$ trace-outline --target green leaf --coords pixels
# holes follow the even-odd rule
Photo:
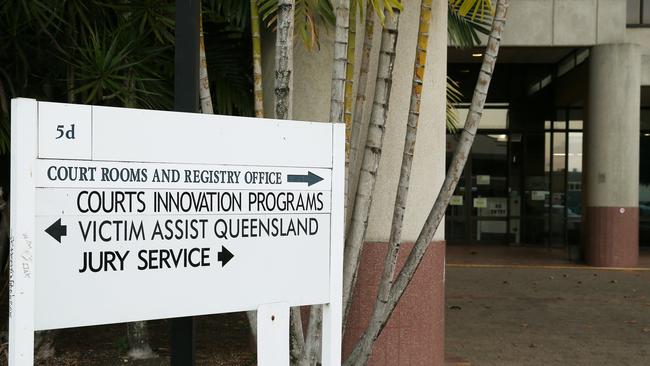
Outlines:
[[[253,116],[252,73],[252,45],[250,29],[243,29],[229,22],[227,17],[213,17],[204,22],[204,34],[208,72],[215,113],[221,114]]]
[[[453,134],[458,132],[460,123],[457,111],[455,106],[462,101],[462,94],[459,87],[458,83],[450,77],[447,77],[446,92],[446,124],[448,132]]]
[[[326,28],[334,26],[336,18],[331,2],[328,0],[296,0],[294,12],[294,30],[301,38],[306,48],[313,50],[319,48],[319,25],[325,26]],[[258,7],[262,19],[269,28],[274,28],[277,18],[278,0],[258,0]],[[385,0],[388,1],[398,1],[396,0]]]
[[[460,15],[464,17],[469,15],[472,20],[476,19],[477,17],[482,21],[486,15],[491,15],[493,11],[491,0],[449,0],[449,4],[457,10]]]

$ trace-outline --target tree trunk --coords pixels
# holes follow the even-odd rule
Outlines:
[[[508,4],[508,0],[498,0],[489,38],[469,112],[466,120],[465,127],[446,176],[437,198],[411,251],[404,266],[397,277],[391,289],[383,310],[378,316],[371,318],[369,326],[364,333],[350,356],[346,361],[344,365],[363,365],[371,349],[413,276],[425,253],[443,217],[447,206],[462,172],[468,156],[480,121],[493,71],[497,58],[501,36],[505,23]]]
[[[344,114],[343,119],[346,126],[346,161],[349,166],[349,155],[351,140],[351,132],[353,117],[352,113],[353,105],[354,76],[355,62],[356,34],[356,20],[357,8],[356,3],[353,3],[349,9],[349,16],[347,40],[346,65],[344,93]]]
[[[391,89],[392,77],[398,32],[399,10],[395,9],[395,17],[388,16],[383,29],[373,105],[368,129],[368,133],[350,227],[347,233],[344,252],[343,285],[343,304],[344,324],[352,299],[352,293],[356,282],[358,265],[367,227],[372,197],[376,180],[377,171],[381,155]]]
[[[252,43],[253,75],[254,99],[254,110],[256,118],[264,118],[263,95],[262,58],[260,28],[260,24],[257,0],[250,0],[251,29]],[[257,311],[248,311],[247,316],[251,330],[254,341],[257,339]]]
[[[295,0],[279,0],[277,16],[277,36],[276,40],[275,69],[276,78],[275,79],[275,116],[279,119],[290,119],[292,114],[291,111],[291,103],[293,60],[293,44],[294,22]]]
[[[254,103],[255,117],[260,118],[264,118],[263,97],[262,68],[262,63],[261,56],[262,58],[260,31],[260,23],[258,11],[257,0],[250,0],[251,26],[252,42],[253,64],[253,75],[254,97]]]
[[[348,159],[349,163],[348,171],[346,175],[346,222],[345,227],[347,232],[351,216],[350,212],[352,207],[354,206],[355,196],[352,192],[356,192],[356,179],[360,161],[358,157],[358,153],[360,142],[360,134],[366,98],[367,79],[369,66],[370,56],[374,35],[374,24],[375,14],[371,1],[367,1],[365,12],[366,12],[364,38],[359,77],[357,87],[356,101],[353,105],[353,118],[351,126],[349,153]]]
[[[423,82],[425,72],[429,34],[429,27],[431,19],[431,8],[432,0],[421,0],[420,18],[414,64],[410,102],[400,174],[396,196],[389,240],[389,249],[386,255],[383,271],[373,312],[379,314],[383,311],[383,305],[387,302],[389,292],[392,287],[397,258],[399,251],[405,210],[407,202],[411,171],[418,125]],[[363,355],[369,354],[370,350],[364,350]],[[360,362],[364,365],[367,361],[367,357]]]
[[[206,57],[204,40],[202,16],[201,15],[200,26],[200,32],[199,47],[200,57],[199,80],[199,96],[200,102],[201,112],[205,114],[214,114],[213,106],[211,97],[210,86],[207,68],[207,62]]]
[[[312,305],[310,308],[310,317],[307,332],[304,353],[301,362],[301,366],[314,366],[320,364],[321,346],[321,341],[322,309],[322,305]]]
[[[128,356],[133,359],[148,359],[156,357],[156,356],[149,345],[149,335],[146,321],[139,321],[135,322],[127,323],[127,335],[129,347]]]
[[[54,341],[56,333],[56,330],[45,330],[43,331],[36,331],[34,334],[34,344],[35,360],[42,361],[51,360],[55,353]]]
[[[199,93],[201,113],[206,114],[214,114],[210,88],[209,77],[207,67],[207,60],[205,50],[202,16],[201,15],[200,28],[200,37],[199,44],[200,58],[199,81]],[[246,313],[250,328],[251,334],[255,341],[257,338],[257,315],[256,311],[248,311]],[[259,21],[258,19],[257,30],[257,38],[258,50],[259,48]],[[253,11],[252,6],[256,4],[256,0],[251,0],[251,15]],[[255,46],[255,35],[253,32],[253,42]],[[261,58],[257,60],[261,63]],[[261,74],[260,76],[260,85],[261,83]],[[256,7],[255,12],[258,11]],[[255,61],[255,54],[254,56],[254,63]],[[261,65],[260,67],[260,74],[261,72]]]
[[[290,351],[291,365],[298,365],[301,361],[303,357],[305,347],[305,343],[304,339],[302,319],[300,309],[300,307],[292,307],[290,310]]]
[[[67,68],[67,78],[66,82],[67,86],[67,102],[70,103],[74,103],[75,101],[75,94],[74,90],[75,86],[75,76],[73,68],[69,65]]]
[[[344,99],[348,82],[346,70],[349,65],[349,54],[350,52],[348,43],[349,39],[350,9],[350,0],[340,0],[336,9],[336,24],[331,89],[330,116],[330,122],[335,123],[344,123],[345,102]],[[302,365],[315,365],[319,358],[320,352],[320,326],[322,323],[322,306],[319,305],[311,307],[307,336],[305,343],[305,347],[302,359]]]
[[[143,359],[149,359],[157,357],[149,345],[149,334],[146,320],[127,323],[127,337],[129,349],[127,353],[129,358],[138,360]],[[201,112],[213,114],[209,85],[209,81],[207,71],[207,65],[205,55],[202,18],[201,16],[200,23],[200,37],[199,41],[200,53],[200,65],[199,74],[200,96]],[[127,88],[131,87],[129,79],[125,81]],[[129,107],[133,107],[133,101],[128,101]]]
[[[353,99],[354,83],[355,60],[357,17],[357,5],[355,0],[350,8],[349,15],[348,42],[347,53],[346,79],[345,82],[344,109],[344,114],[343,118],[346,126],[346,137],[345,149],[346,163],[345,186],[347,188],[351,180],[349,179],[352,166],[350,156],[351,146],[353,142],[352,137],[352,128],[354,103]],[[346,188],[344,199],[345,203],[344,214],[346,218],[348,201],[347,194],[348,189]],[[346,223],[347,226],[347,218]]]
[[[349,48],[348,48],[350,16],[350,0],[340,0],[336,9],[336,23],[331,89],[330,116],[330,122],[335,123],[344,123],[344,118],[345,104],[344,97],[346,93],[347,74],[346,71],[349,64]],[[307,335],[306,335],[304,352],[301,359],[301,365],[305,366],[316,365],[320,358],[321,350],[321,337],[322,309],[321,305],[311,306]]]
[[[349,10],[350,0],[340,0],[336,10],[336,25],[334,45],[334,56],[332,70],[331,99],[330,106],[330,122],[337,123],[343,122],[344,108],[344,100],[346,77],[346,68],[348,61],[347,55],[348,49]]]
[[[416,139],[423,82],[425,72],[429,34],[429,26],[431,19],[431,8],[432,0],[421,0],[420,16],[413,73],[409,112],[407,122],[403,154],[396,196],[389,240],[389,248],[385,258],[383,271],[373,311],[372,319],[379,318],[383,312],[392,286],[395,269],[400,246],[404,215],[407,201],[413,157]],[[355,364],[366,364],[372,350],[372,341],[363,344],[359,358],[355,360]]]
[[[294,20],[295,4],[295,0],[279,0],[277,16],[276,46],[275,59],[275,116],[279,119],[290,119],[292,112],[291,104],[293,60]],[[302,327],[302,319],[299,307],[293,307],[290,311],[290,353],[292,364],[297,364],[301,359],[303,355],[305,347],[305,340]]]

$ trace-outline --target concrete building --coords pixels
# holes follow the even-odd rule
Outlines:
[[[445,245],[464,244],[555,248],[572,260],[605,267],[637,267],[640,246],[650,246],[650,164],[642,162],[650,158],[650,0],[511,0],[507,24],[484,115],[469,161],[448,211],[445,224],[439,228],[425,260],[373,352],[372,365],[442,365],[444,361],[444,279]],[[447,2],[435,1],[418,138],[403,238],[413,243],[435,199],[445,174],[446,162],[455,149],[456,136],[445,132],[445,87],[447,75],[458,81],[468,103],[477,78],[483,48],[457,49],[447,44]],[[401,159],[413,65],[419,8],[408,0],[399,25],[399,39],[385,141],[372,208],[356,294],[344,346],[347,353],[369,319],[388,237]],[[299,46],[295,47],[294,120],[328,121],[329,104],[314,102],[329,100],[332,51],[331,33],[322,32],[321,50],[313,53]],[[267,39],[265,74],[272,74],[273,39]],[[369,78],[368,96],[374,92],[374,80]],[[266,111],[272,111],[272,98],[266,98]],[[377,55],[380,38],[377,34],[373,51]],[[266,83],[266,95],[272,95],[272,84]],[[361,45],[363,34],[360,30],[356,44]],[[462,104],[459,108],[462,121],[465,113]],[[376,56],[369,70],[376,70]],[[371,105],[366,103],[366,119]]]
[[[465,178],[456,193],[466,199],[463,205],[449,208],[446,226],[448,242],[501,244],[515,246],[544,246],[565,249],[568,258],[597,266],[618,267],[636,267],[640,245],[650,245],[648,201],[648,163],[644,167],[641,152],[647,157],[650,123],[646,110],[650,100],[650,0],[511,0],[499,61],[488,100],[490,110],[478,138],[484,144],[477,144],[465,173]],[[466,96],[475,78],[480,49],[464,50],[448,48],[449,75],[461,81]],[[488,207],[477,207],[472,200],[477,197]],[[448,145],[453,145],[454,137],[448,135]]]

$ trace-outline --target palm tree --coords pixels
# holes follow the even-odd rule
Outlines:
[[[346,211],[346,215],[345,229],[349,226],[350,210],[354,204],[354,200],[355,195],[350,192],[355,192],[356,182],[354,173],[359,170],[358,148],[360,144],[360,132],[363,121],[363,114],[366,98],[366,90],[370,59],[370,55],[374,36],[374,24],[375,14],[373,10],[371,2],[367,0],[365,10],[364,37],[362,48],[362,53],[357,86],[357,92],[354,103],[352,106],[352,119],[350,127],[349,141],[345,144],[348,146],[347,150],[348,172],[346,175],[346,196],[345,201]],[[350,59],[350,53],[348,56],[348,67],[354,69],[354,61]],[[352,82],[350,82],[350,91],[352,91]],[[353,75],[353,71],[348,73]],[[346,99],[346,107],[348,102]]]
[[[277,29],[275,63],[276,67],[275,90],[275,116],[279,119],[289,119],[291,115],[291,89],[293,66],[293,43],[295,0],[279,0],[278,3]]]
[[[350,19],[350,0],[340,0],[336,10],[336,21],[334,47],[334,55],[332,67],[332,81],[330,107],[330,122],[343,122],[345,106],[344,102],[346,79],[347,74],[345,69],[348,69],[350,49],[348,42]]]
[[[461,48],[468,48],[480,45],[479,33],[488,36],[490,33],[489,24],[486,19],[491,17],[492,6],[490,2],[483,3],[479,2],[474,4],[474,8],[468,7],[461,3],[455,0],[449,0],[448,9],[448,37],[450,46]],[[448,76],[447,83],[446,123],[448,131],[452,133],[456,133],[459,125],[458,116],[455,107],[463,99],[457,82]]]
[[[406,126],[406,132],[400,173],[395,201],[387,254],[384,263],[384,267],[373,312],[373,319],[378,318],[383,311],[392,287],[394,274],[401,241],[401,236],[404,215],[409,188],[411,168],[413,159],[419,118],[422,90],[426,63],[429,31],[432,14],[431,8],[432,0],[421,0],[420,15],[413,72],[409,111]],[[369,343],[362,351],[359,361],[362,365],[366,363],[371,351],[371,344]]]
[[[262,53],[261,48],[260,25],[259,14],[257,0],[250,0],[251,27],[252,43],[253,67],[254,102],[255,117],[260,118],[264,117],[263,100],[262,66]]]
[[[356,37],[357,19],[358,7],[363,6],[357,1],[353,1],[349,11],[348,34],[348,41],[346,57],[345,83],[344,92],[344,114],[343,118],[346,125],[346,164],[349,164],[349,155],[351,143],[353,114],[353,98],[354,80]]]
[[[352,299],[352,292],[356,283],[357,273],[361,250],[367,227],[370,208],[382,148],[389,101],[391,91],[392,77],[398,33],[399,9],[392,9],[394,16],[387,16],[383,30],[376,82],[367,140],[365,147],[357,191],[350,226],[346,234],[344,253],[343,284],[343,304],[344,324]]]
[[[380,334],[394,309],[407,287],[423,257],[443,217],[447,206],[461,174],[474,138],[482,112],[498,53],[501,36],[505,23],[508,4],[508,0],[498,0],[481,69],[470,108],[461,137],[444,182],[436,200],[410,253],[403,268],[395,278],[393,284],[388,286],[388,293],[381,293],[381,288],[384,284],[380,284],[380,295],[384,296],[376,301],[380,304],[376,307],[368,327],[345,363],[347,365],[361,365],[366,364],[372,350],[372,346]],[[391,268],[392,257],[388,256],[384,274]],[[408,132],[405,147],[409,148],[409,136]],[[476,0],[467,0],[475,3]],[[417,68],[414,73],[417,77]],[[392,279],[392,274],[388,280]]]
[[[401,235],[409,188],[411,170],[417,134],[419,114],[427,53],[429,26],[431,19],[431,10],[432,0],[421,0],[420,19],[419,24],[412,82],[412,87],[402,160],[396,195],[389,239],[389,248],[384,262],[384,266],[373,314],[376,317],[380,315],[383,309],[383,304],[387,303],[389,294],[393,284],[394,274],[401,241]],[[458,25],[470,25],[464,29],[471,37],[472,44],[478,38],[475,30],[467,20],[468,14],[462,15],[457,12],[461,11],[455,6],[450,4],[449,14],[456,14],[459,18]],[[447,81],[452,87],[449,98],[455,98],[456,84],[451,80]],[[490,3],[481,8],[491,12]],[[449,123],[450,117],[448,116],[448,128],[454,128],[454,125]],[[452,35],[457,33],[451,30]],[[455,111],[451,111],[455,116]]]

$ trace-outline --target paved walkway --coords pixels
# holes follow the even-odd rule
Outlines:
[[[467,360],[473,365],[518,365],[650,365],[650,270],[629,271],[594,269],[587,267],[526,267],[503,264],[487,266],[457,265],[447,266],[446,285],[446,353]]]
[[[557,248],[535,247],[530,246],[522,247],[517,247],[502,245],[459,245],[453,244],[447,246],[446,253],[446,260],[448,264],[471,264],[514,265],[560,266],[575,266],[584,267],[587,265],[571,262],[566,248]],[[643,268],[650,268],[650,247],[644,245],[640,251],[638,267]]]

